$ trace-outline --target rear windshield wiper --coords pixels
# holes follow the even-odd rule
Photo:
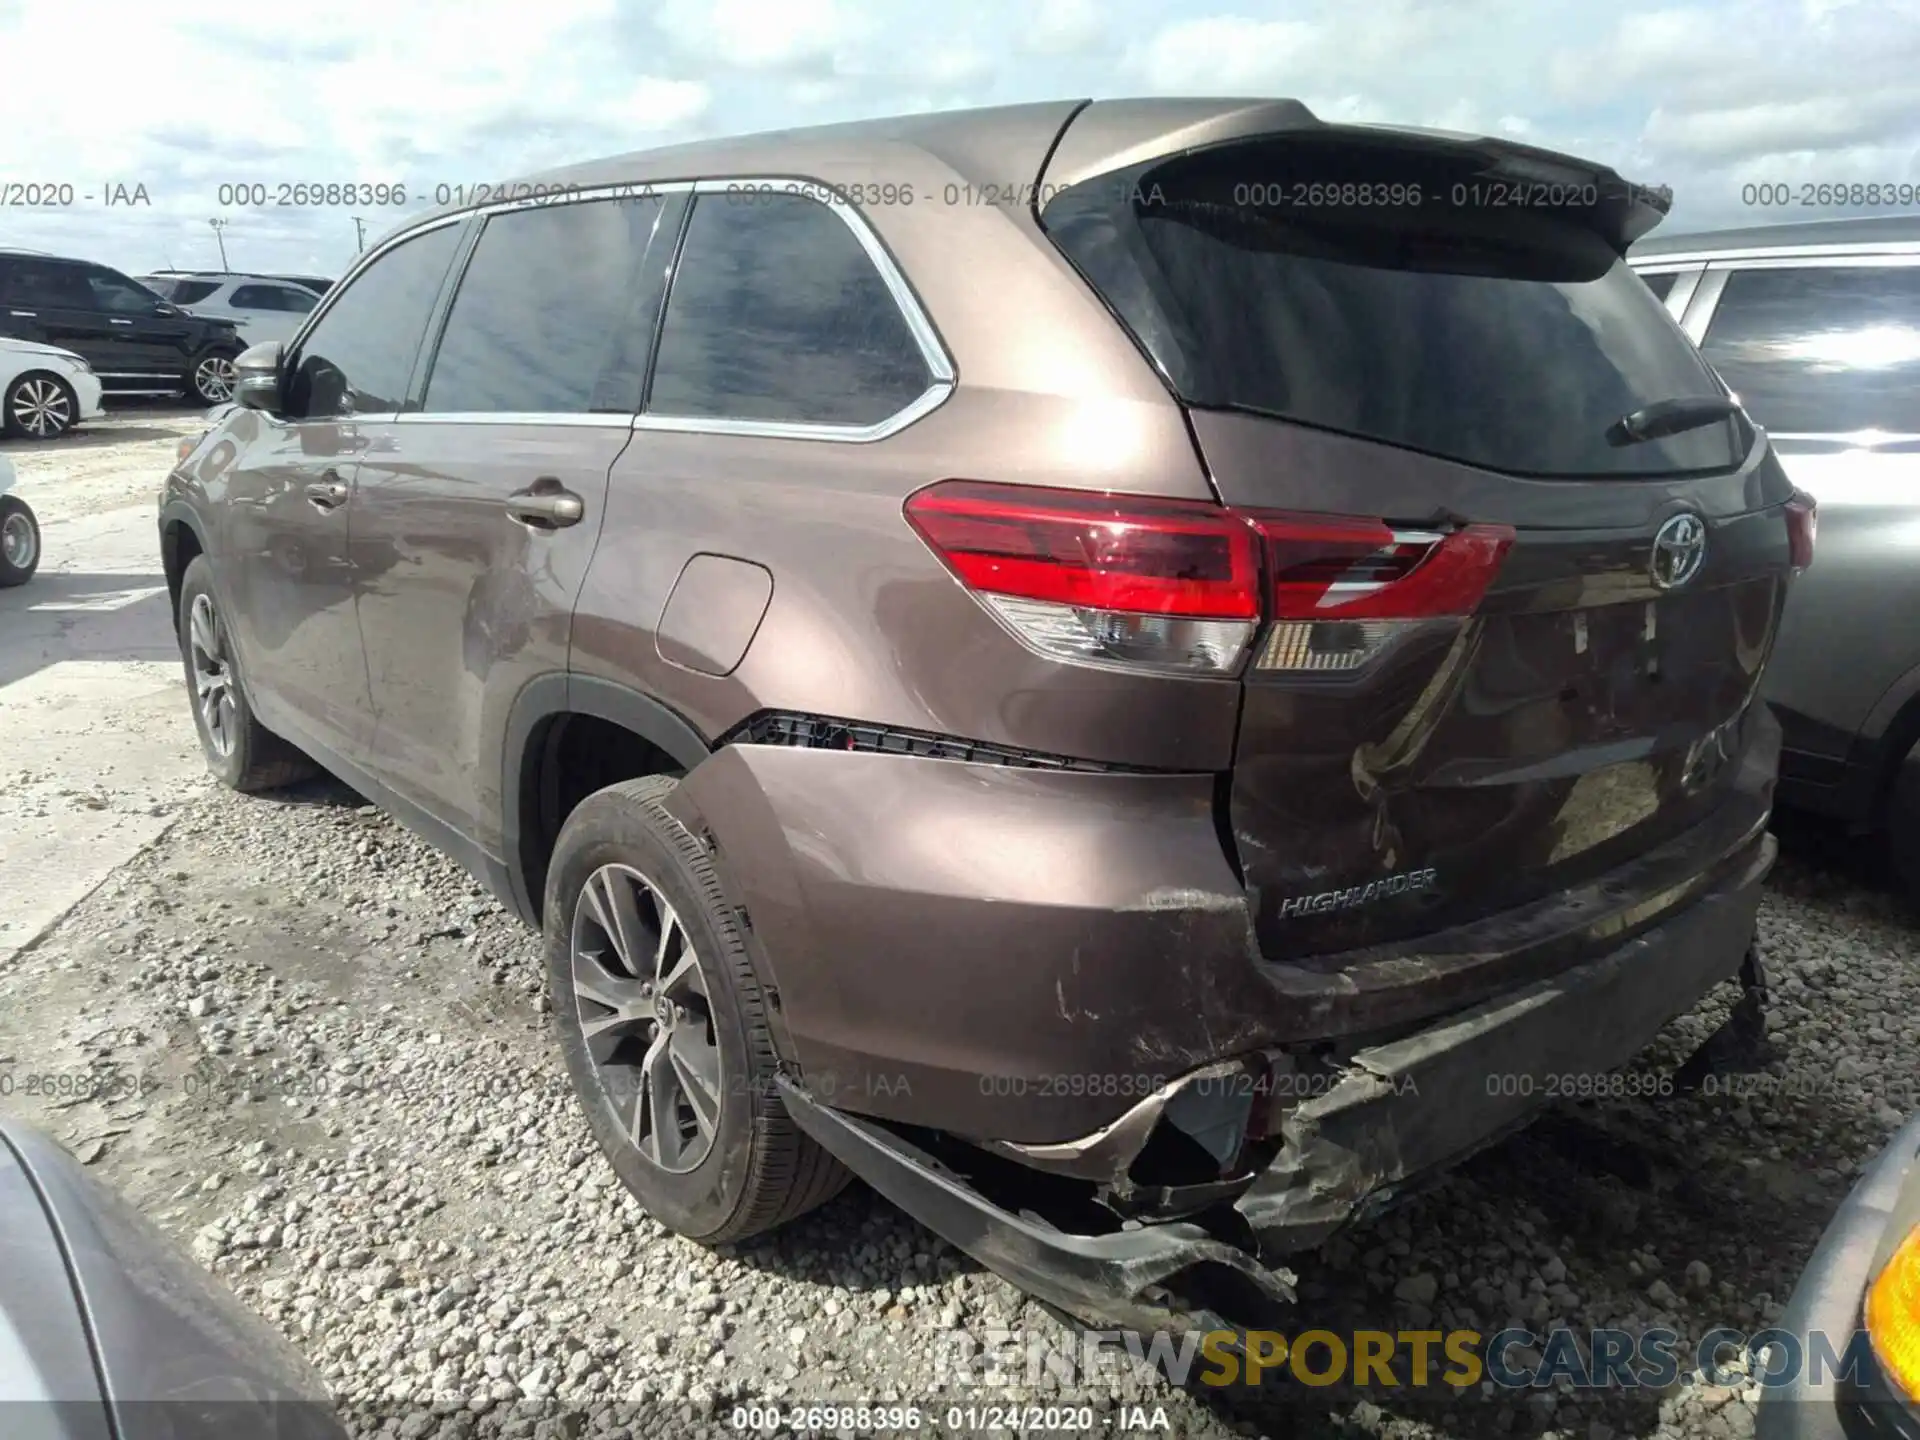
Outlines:
[[[1737,401],[1725,396],[1679,398],[1657,402],[1633,411],[1617,420],[1606,433],[1607,444],[1616,448],[1670,436],[1703,427],[1725,419],[1740,411]]]

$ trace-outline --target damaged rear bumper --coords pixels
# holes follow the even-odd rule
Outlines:
[[[789,1080],[781,1083],[796,1122],[868,1183],[941,1236],[1037,1297],[1088,1322],[1146,1329],[1248,1325],[1290,1298],[1287,1279],[1268,1268],[1288,1253],[1313,1246],[1347,1223],[1516,1128],[1555,1096],[1574,1094],[1640,1052],[1668,1021],[1739,970],[1753,934],[1761,881],[1774,860],[1775,842],[1762,832],[1715,886],[1681,911],[1603,955],[1406,1034],[1349,1052],[1332,1084],[1272,1115],[1267,1136],[1278,1152],[1238,1193],[1179,1220],[1094,1227],[1048,1221],[1045,1202],[1019,1203],[1001,1186],[982,1186],[949,1154],[936,1155],[895,1127],[828,1108]],[[1073,1208],[1081,1222],[1095,1206]]]

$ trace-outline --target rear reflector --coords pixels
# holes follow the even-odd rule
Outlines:
[[[1814,555],[1817,530],[1817,503],[1812,495],[1797,490],[1785,507],[1792,566],[1797,573],[1811,565]]]
[[[1232,510],[1207,503],[949,480],[920,491],[905,504],[907,518],[958,578],[1034,649],[1059,657],[1203,673],[1235,671],[1262,616],[1277,620],[1258,661],[1263,670],[1342,671],[1362,665],[1411,623],[1466,616],[1475,610],[1515,537],[1511,527],[1473,524],[1451,532],[1397,531],[1381,520]]]

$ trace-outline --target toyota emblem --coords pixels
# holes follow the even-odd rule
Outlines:
[[[1689,582],[1702,566],[1706,548],[1706,528],[1702,519],[1694,513],[1681,513],[1671,517],[1656,531],[1649,568],[1653,584],[1661,590],[1675,589]]]

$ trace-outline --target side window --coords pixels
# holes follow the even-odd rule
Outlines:
[[[159,299],[157,295],[132,281],[107,270],[96,269],[87,272],[86,280],[92,296],[92,308],[122,315],[151,314]]]
[[[1701,350],[1761,426],[1779,433],[1846,433],[1861,430],[1920,431],[1920,267],[1808,266],[1791,268],[1737,269],[1730,273]]]
[[[16,303],[52,308],[90,310],[95,308],[91,290],[80,267],[72,264],[22,259],[15,262],[13,285],[8,298]]]
[[[294,419],[397,412],[402,407],[415,358],[439,289],[459,243],[460,225],[448,224],[405,241],[379,256],[346,287],[306,338],[294,359],[286,390],[287,414]]]
[[[167,288],[160,293],[177,305],[184,306],[196,304],[210,296],[221,287],[215,281],[175,279],[163,282]]]
[[[315,297],[288,287],[265,284],[250,284],[237,287],[228,303],[234,308],[297,313],[305,313],[317,303]]]
[[[931,383],[926,362],[893,295],[854,233],[824,204],[800,195],[769,195],[745,205],[705,194],[697,199],[669,296],[647,409],[662,416],[852,425],[876,424],[905,407]]]
[[[658,299],[645,300],[640,267],[663,208],[660,199],[651,196],[630,200],[598,200],[505,211],[489,217],[461,281],[434,359],[424,401],[426,411],[444,413],[558,412],[635,411]]]
[[[1664,302],[1673,288],[1678,272],[1667,272],[1656,274],[1643,274],[1642,278],[1655,296]]]

